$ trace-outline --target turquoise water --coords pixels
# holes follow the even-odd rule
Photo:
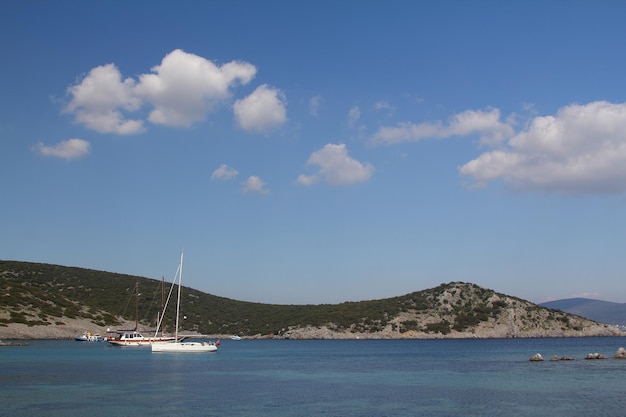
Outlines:
[[[27,347],[0,347],[0,416],[120,416],[124,415],[177,416],[400,416],[626,416],[626,360],[612,359],[615,351],[626,344],[625,338],[584,338],[579,339],[522,339],[500,340],[325,341],[223,340],[219,352],[210,354],[152,354],[149,348],[116,348],[104,343],[89,343],[69,341],[31,341]],[[583,360],[592,351],[607,355],[607,360]],[[549,362],[552,355],[575,357],[575,361]],[[547,361],[536,363],[527,361],[538,351]]]

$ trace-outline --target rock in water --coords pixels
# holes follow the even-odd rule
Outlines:
[[[606,359],[606,356],[602,354],[598,353],[590,353],[584,358],[587,359]]]

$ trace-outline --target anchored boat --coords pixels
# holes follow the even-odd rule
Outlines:
[[[176,312],[176,322],[175,341],[168,343],[160,343],[151,345],[152,352],[188,353],[199,352],[214,352],[218,350],[219,340],[216,342],[204,342],[190,341],[186,342],[182,340],[178,340],[178,334],[181,296],[183,261],[183,253],[181,253],[180,261],[177,273],[178,283],[178,290]],[[184,339],[185,335],[181,338]],[[175,276],[174,283],[176,280]]]

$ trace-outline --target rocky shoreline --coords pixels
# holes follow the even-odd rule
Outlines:
[[[543,329],[527,330],[523,332],[513,331],[507,326],[491,326],[487,324],[483,326],[480,325],[470,331],[462,332],[453,331],[444,335],[440,333],[428,333],[416,331],[408,331],[403,333],[387,330],[369,333],[338,332],[326,327],[308,327],[289,330],[279,338],[300,340],[313,339],[376,339],[380,340],[389,339],[491,339],[514,338],[548,338],[571,337],[593,337],[626,336],[624,332],[615,327],[600,324],[579,330],[571,330],[555,329],[549,330]]]
[[[63,324],[57,324],[30,326],[20,323],[10,323],[5,326],[0,326],[0,340],[59,340],[72,339],[86,331],[102,334],[106,333],[106,328],[101,328],[93,324],[90,320],[84,319],[60,319],[58,322]],[[127,322],[114,328],[134,328],[135,322]]]
[[[41,340],[71,340],[87,331],[93,334],[99,334],[106,338],[107,329],[94,325],[89,319],[69,319],[65,318],[57,321],[57,324],[30,326],[20,323],[11,323],[0,326],[0,343],[15,345],[20,343],[15,341]],[[126,329],[132,329],[136,326],[134,321],[126,321],[111,327],[111,330]],[[231,335],[212,335],[211,338],[227,338]],[[140,330],[145,334],[149,333],[140,326]],[[195,333],[185,331],[184,334],[188,335]]]
[[[29,343],[22,342],[10,341],[6,341],[0,340],[0,347],[15,346],[27,346],[28,344]]]
[[[388,329],[375,332],[362,333],[347,331],[337,331],[326,326],[318,327],[309,326],[293,328],[279,336],[258,334],[241,338],[248,339],[263,339],[318,340],[339,340],[376,339],[380,340],[407,339],[476,339],[576,337],[617,336],[626,336],[624,332],[613,326],[598,324],[586,327],[580,330],[548,329],[539,328],[520,332],[509,325],[499,326],[489,323],[483,323],[470,331],[462,332],[453,331],[444,335],[440,333],[428,333],[417,331],[409,331],[402,333]],[[107,329],[95,325],[88,319],[61,319],[56,324],[31,326],[19,323],[11,323],[0,326],[0,340],[64,340],[71,339],[87,331],[105,336]],[[135,322],[126,322],[114,327],[114,329],[130,329],[135,327]],[[231,335],[211,335],[212,338],[229,338]]]

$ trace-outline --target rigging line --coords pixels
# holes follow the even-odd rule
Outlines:
[[[167,307],[171,298],[176,282],[176,280],[181,269],[181,266],[179,265],[171,285],[163,308],[163,312],[158,323],[157,322],[155,337],[156,337],[165,317],[165,312],[167,311]]]
[[[157,295],[160,298],[161,289],[162,285],[160,281],[157,288],[154,290],[152,299],[149,304],[141,321],[152,323],[154,316],[154,310],[156,309],[157,299]],[[159,307],[159,311],[162,309]]]
[[[133,300],[134,300],[136,296],[135,292],[132,292],[127,300],[126,304],[123,310],[120,315],[120,316],[125,318],[128,307],[132,299]],[[134,291],[135,287],[135,286],[133,286],[132,288]],[[130,288],[126,288],[126,290],[127,292]]]

